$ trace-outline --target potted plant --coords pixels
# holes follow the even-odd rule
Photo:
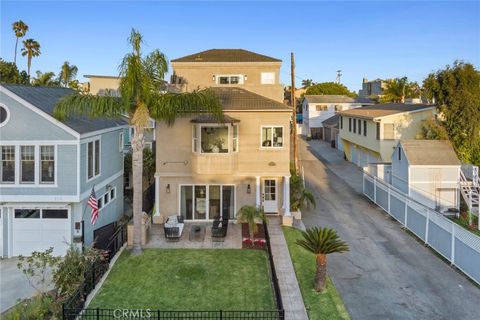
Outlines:
[[[240,208],[237,214],[237,222],[248,225],[249,237],[243,239],[243,242],[250,245],[254,245],[260,243],[255,240],[255,236],[258,232],[258,224],[266,221],[266,217],[264,212],[262,208],[258,208],[254,206],[245,205]]]
[[[221,151],[225,142],[226,141],[222,138],[217,138],[213,140],[213,145],[212,149],[214,153],[217,153]]]
[[[315,209],[316,205],[315,199],[312,193],[306,188],[302,177],[298,174],[294,168],[291,168],[290,189],[290,206],[291,212],[295,219],[301,219],[301,209],[307,206],[312,205]]]

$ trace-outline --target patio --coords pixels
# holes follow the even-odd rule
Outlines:
[[[148,233],[147,242],[144,248],[165,248],[212,249],[242,249],[242,234],[241,225],[233,222],[229,222],[227,235],[223,238],[212,238],[211,228],[213,223],[205,221],[196,221],[194,222],[185,222],[185,226],[181,238],[177,241],[167,240],[165,237],[163,224],[154,224],[150,226]]]

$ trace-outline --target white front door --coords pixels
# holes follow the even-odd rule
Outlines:
[[[278,207],[277,184],[277,180],[275,179],[264,179],[263,182],[263,193],[262,195],[264,212],[269,213],[277,213],[278,211]]]

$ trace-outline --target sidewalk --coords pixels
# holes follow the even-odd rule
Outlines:
[[[308,316],[305,307],[292,262],[290,256],[285,238],[279,221],[277,217],[273,218],[269,218],[268,225],[268,229],[271,241],[271,249],[281,293],[283,305],[284,307],[286,320],[308,320]]]
[[[361,169],[349,161],[344,160],[343,152],[330,146],[327,142],[320,140],[316,140],[306,141],[299,138],[299,143],[300,145],[304,144],[308,150],[318,158],[336,175],[343,180],[358,193],[363,195],[363,173]]]

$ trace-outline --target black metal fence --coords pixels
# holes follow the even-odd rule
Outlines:
[[[282,315],[284,310],[282,301],[281,292],[279,286],[272,253],[271,250],[271,246],[269,233],[268,228],[266,222],[264,222],[265,237],[267,250],[271,272],[271,280],[275,295],[276,300],[277,308],[282,311]]]

